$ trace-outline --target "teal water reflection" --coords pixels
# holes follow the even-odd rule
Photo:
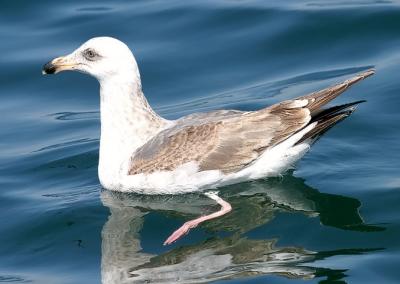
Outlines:
[[[145,196],[133,194],[124,194],[102,191],[101,197],[104,205],[109,207],[111,213],[102,230],[102,283],[206,283],[217,280],[242,278],[247,276],[278,275],[291,279],[312,279],[316,277],[327,280],[343,278],[345,269],[332,269],[328,267],[319,267],[312,263],[326,258],[343,255],[359,255],[384,249],[378,245],[369,248],[357,247],[324,251],[316,251],[300,246],[283,246],[279,244],[279,237],[267,238],[261,234],[251,234],[254,229],[261,228],[268,231],[268,224],[279,214],[285,213],[305,215],[309,218],[317,218],[325,226],[330,226],[344,230],[371,232],[384,231],[384,227],[365,224],[359,212],[360,200],[344,196],[322,193],[306,185],[302,179],[287,174],[284,178],[246,183],[225,188],[223,196],[230,202],[235,209],[232,213],[213,222],[208,222],[202,227],[212,235],[205,240],[196,241],[186,245],[180,245],[159,254],[148,253],[142,248],[143,238],[142,232],[147,213],[158,212],[181,219],[187,219],[213,209],[215,205],[207,198],[197,194],[178,196]],[[191,239],[190,233],[186,238]]]

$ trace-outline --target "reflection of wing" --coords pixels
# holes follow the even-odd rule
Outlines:
[[[373,225],[366,224],[362,218],[359,211],[361,204],[359,200],[354,198],[345,196],[325,193],[321,193],[317,190],[310,187],[306,184],[303,179],[288,175],[283,179],[276,179],[270,180],[270,186],[267,194],[276,202],[286,207],[296,211],[304,211],[309,215],[318,215],[322,224],[326,226],[330,226],[346,230],[361,231],[381,231],[386,228]],[[340,208],[339,212],[336,208]]]
[[[231,204],[233,209],[231,213],[212,222],[206,223],[202,226],[212,231],[247,232],[272,220],[278,211],[298,212],[306,215],[310,217],[318,217],[323,225],[347,230],[360,231],[383,231],[383,227],[365,224],[359,212],[360,201],[354,198],[338,195],[322,193],[308,186],[303,179],[295,177],[291,175],[286,175],[283,179],[279,178],[271,178],[266,181],[254,181],[250,183],[233,185],[229,186],[230,190],[224,191],[222,197]],[[340,211],[336,210],[340,207]]]
[[[228,111],[221,111],[191,116],[178,120],[176,125],[161,132],[136,151],[133,156],[129,174],[151,173],[155,171],[172,170],[185,163],[193,161],[197,162],[201,171],[208,170],[220,170],[225,173],[229,173],[239,171],[255,160],[267,149],[288,138],[308,124],[314,116],[323,113],[321,108],[330,101],[338,96],[353,84],[373,74],[372,69],[342,83],[297,99],[285,101],[264,109],[250,112]],[[316,128],[317,132],[332,125],[338,120],[343,119],[344,115],[332,117],[326,115],[325,126],[321,121],[321,126]]]

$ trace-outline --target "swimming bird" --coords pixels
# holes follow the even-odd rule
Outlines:
[[[206,113],[196,113],[174,120],[168,120],[160,116],[151,108],[142,91],[141,79],[136,60],[128,46],[119,40],[109,37],[96,37],[87,41],[70,54],[56,58],[43,66],[43,74],[53,74],[67,70],[76,70],[93,76],[100,82],[100,108],[101,130],[98,173],[100,182],[105,189],[126,192],[136,192],[144,194],[176,194],[217,188],[225,185],[279,175],[288,169],[309,150],[310,146],[327,130],[353,113],[360,101],[324,108],[326,104],[338,96],[355,83],[373,74],[375,70],[368,70],[334,86],[297,98],[281,102],[265,108],[253,111],[219,110]],[[170,244],[204,221],[219,217],[231,211],[231,205],[220,197],[215,191],[204,193],[222,206],[219,211],[187,222],[166,240],[164,244]]]

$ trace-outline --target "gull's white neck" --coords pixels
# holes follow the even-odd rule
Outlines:
[[[107,188],[114,188],[119,186],[118,183],[121,174],[127,174],[130,159],[134,151],[141,146],[156,134],[168,125],[168,121],[160,117],[152,110],[142,92],[140,78],[138,71],[133,74],[131,73],[126,76],[114,76],[100,81],[100,103],[101,131],[99,161],[99,176],[101,184]]]

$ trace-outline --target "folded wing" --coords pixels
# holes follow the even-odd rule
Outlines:
[[[220,170],[225,173],[229,173],[239,171],[255,160],[267,149],[274,146],[288,138],[309,124],[313,117],[321,116],[323,106],[338,96],[355,83],[373,74],[374,70],[369,70],[344,82],[308,95],[279,103],[267,108],[251,112],[227,111],[219,111],[211,113],[192,116],[189,120],[179,120],[176,126],[163,131],[149,141],[135,152],[131,160],[130,175],[160,171],[168,171],[173,170],[183,164],[192,161],[197,163],[200,171],[213,170]]]

